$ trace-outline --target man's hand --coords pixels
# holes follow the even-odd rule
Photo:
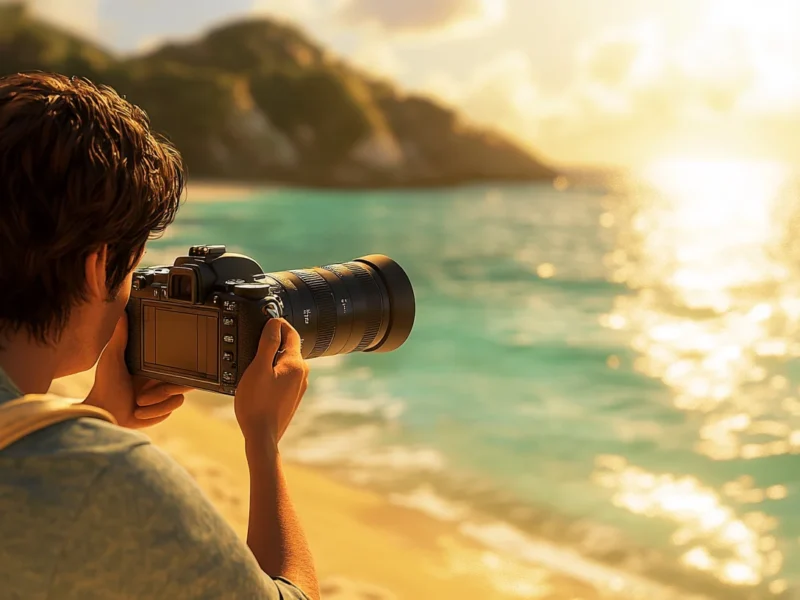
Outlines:
[[[236,417],[245,439],[245,454],[250,475],[250,494],[247,544],[264,572],[271,577],[283,577],[293,582],[312,600],[319,600],[320,593],[310,549],[290,498],[283,472],[277,444],[292,419],[306,389],[309,369],[301,354],[301,340],[296,330],[285,320],[272,318],[266,323],[262,331],[256,356],[243,374],[237,388],[234,404]]]
[[[309,367],[301,355],[301,340],[296,330],[285,319],[270,319],[263,328],[256,356],[243,374],[237,388],[234,405],[237,420],[247,443],[260,444],[263,440],[276,445],[288,426],[307,388]]]
[[[84,402],[105,409],[113,415],[120,426],[137,429],[150,426],[162,422],[175,410],[183,404],[185,394],[194,388],[166,383],[130,374],[125,363],[125,350],[127,343],[128,324],[127,315],[123,314],[116,327],[111,339],[102,354],[97,366],[94,386]]]

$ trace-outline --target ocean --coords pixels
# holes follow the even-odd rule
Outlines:
[[[482,185],[436,190],[392,191],[327,191],[283,188],[265,189],[249,197],[192,203],[191,196],[166,236],[150,243],[145,263],[167,264],[194,244],[219,244],[254,257],[267,272],[346,261],[368,253],[385,253],[399,262],[411,277],[417,300],[417,318],[411,338],[397,352],[313,359],[311,385],[286,442],[285,456],[386,494],[393,501],[456,524],[462,532],[516,565],[503,580],[526,598],[525,566],[541,563],[597,584],[612,597],[685,598],[790,598],[800,584],[800,334],[800,236],[796,236],[800,202],[796,181],[776,165],[679,162],[664,162],[639,175],[616,175],[602,185]],[[230,414],[229,400],[220,396],[220,419]]]

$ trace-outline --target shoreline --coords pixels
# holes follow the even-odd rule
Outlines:
[[[607,597],[591,585],[565,575],[546,565],[516,562],[464,535],[455,523],[444,522],[412,508],[397,505],[375,491],[339,481],[315,468],[285,461],[285,472],[293,500],[310,543],[325,600],[392,600],[423,598],[505,600],[524,598],[540,600],[593,600]],[[169,454],[193,476],[210,500],[241,537],[245,539],[248,515],[248,473],[241,436],[235,424],[215,417],[192,397],[203,392],[188,394],[186,404],[163,423],[141,431],[150,437],[153,443]],[[93,371],[54,381],[51,392],[70,397],[83,398],[91,386]]]
[[[464,537],[452,524],[439,521],[412,509],[395,505],[374,491],[342,483],[313,468],[285,460],[284,467],[292,498],[308,538],[325,598],[389,600],[403,598],[476,598],[491,600],[507,600],[513,598],[532,598],[546,600],[577,598],[588,600],[599,597],[585,584],[570,580],[547,568],[527,567],[522,571],[505,562],[503,557]],[[242,538],[246,537],[247,515],[247,469],[240,435],[232,423],[220,422],[200,408],[190,406],[166,422],[147,431],[154,443],[169,453],[189,471]],[[211,445],[203,434],[211,424],[215,427],[215,440]]]
[[[195,203],[222,202],[237,200],[245,200],[261,192],[283,189],[305,189],[313,191],[337,193],[350,192],[407,192],[456,188],[467,188],[477,186],[498,186],[548,184],[553,185],[555,178],[523,180],[507,180],[479,179],[467,181],[442,181],[420,182],[416,184],[396,185],[329,185],[307,182],[276,180],[253,181],[233,179],[193,179],[186,184],[186,201]]]
[[[201,180],[187,184],[185,193],[186,195],[186,202],[195,203],[221,202],[239,200],[245,200],[260,192],[275,189],[276,186],[265,185],[252,185],[241,183],[207,180],[209,181]]]

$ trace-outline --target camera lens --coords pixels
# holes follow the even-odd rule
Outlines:
[[[332,264],[320,267],[268,273],[263,276],[282,287],[286,317],[303,339],[303,357],[310,358],[356,352],[388,352],[401,346],[410,335],[415,315],[415,300],[412,286],[405,272],[395,261],[384,255],[369,255],[344,263]]]

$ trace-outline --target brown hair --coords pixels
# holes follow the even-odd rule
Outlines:
[[[169,143],[150,132],[148,116],[108,87],[96,85],[87,80],[37,72],[0,77],[0,333],[27,330],[38,342],[58,341],[74,305],[86,300],[85,261],[89,254],[107,245],[107,285],[113,298],[140,256],[149,237],[160,234],[173,221],[182,196],[185,178],[181,156]]]

